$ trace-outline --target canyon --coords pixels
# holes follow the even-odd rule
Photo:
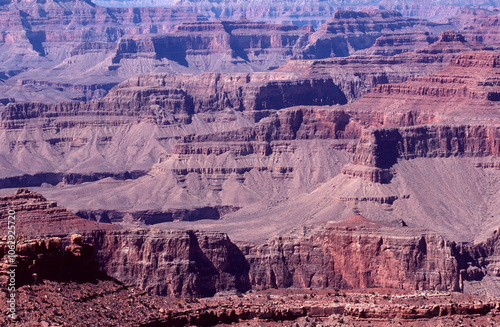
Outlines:
[[[314,25],[275,20],[264,22],[255,20],[240,13],[237,17],[213,17],[213,12],[200,12],[189,6],[126,8],[101,7],[89,1],[51,1],[42,2],[20,1],[8,1],[2,5],[0,43],[3,64],[0,74],[1,103],[32,101],[55,103],[67,100],[89,100],[102,98],[115,85],[139,73],[199,74],[205,72],[253,72],[274,69],[293,59],[322,59],[341,56],[345,57],[355,53],[387,56],[410,52],[427,47],[439,39],[440,33],[450,30],[463,34],[466,44],[463,49],[498,49],[499,39],[494,32],[498,14],[494,11],[476,9],[462,12],[446,21],[433,22],[420,18],[409,18],[395,11],[372,8],[366,12],[343,10],[322,11],[320,15],[329,15]],[[427,74],[443,68],[450,58],[445,58],[442,62],[427,53],[426,58],[389,60],[382,69],[392,71],[387,65],[410,65],[425,60],[409,73],[404,67],[397,68],[399,81],[411,76]],[[370,71],[355,65],[354,76],[342,76],[341,80],[357,83],[357,75]],[[371,62],[385,59],[368,57],[359,60]],[[424,65],[435,61],[435,68]]]
[[[499,248],[500,222],[500,64],[497,10],[492,1],[470,8],[457,1],[436,10],[419,3],[399,8],[391,2],[365,2],[339,9],[332,2],[301,4],[292,16],[288,2],[269,12],[278,3],[168,2],[167,6],[128,8],[132,1],[105,1],[19,0],[0,3],[0,229],[7,231],[10,212],[16,213],[17,323],[22,326],[82,325],[179,326],[247,325],[256,326],[339,326],[345,323],[356,326],[494,325],[498,323],[500,284]],[[0,286],[5,289],[9,280],[9,237],[4,231],[0,235]],[[7,292],[0,294],[0,308],[6,309]],[[13,322],[2,315],[0,325]]]

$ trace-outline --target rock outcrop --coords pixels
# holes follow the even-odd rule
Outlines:
[[[116,52],[112,59],[113,65],[108,69],[119,69],[121,59],[136,60],[146,58],[158,60],[167,59],[180,65],[201,71],[250,70],[266,70],[280,66],[295,55],[298,49],[304,48],[313,30],[309,25],[301,28],[295,25],[272,24],[241,19],[237,21],[220,21],[183,23],[175,26],[169,34],[137,35],[121,38],[118,43]],[[246,68],[238,69],[238,65]]]
[[[498,77],[499,55],[493,52],[470,52],[458,56],[450,62],[450,66],[436,73],[417,78],[412,78],[403,83],[381,85],[374,88],[371,94],[353,105],[360,108],[370,102],[374,117],[380,114],[381,125],[399,127],[370,129],[364,131],[350,165],[343,168],[343,173],[376,182],[389,182],[393,174],[388,170],[400,159],[410,159],[420,157],[472,156],[477,157],[500,156],[498,118],[499,107],[497,98],[500,84]]]
[[[358,215],[338,223],[330,223],[304,228],[288,234],[283,234],[261,244],[239,243],[235,245],[224,233],[174,230],[135,229],[123,230],[112,229],[102,224],[92,230],[84,230],[85,220],[74,217],[71,228],[83,234],[70,236],[59,228],[60,222],[49,211],[28,220],[29,207],[16,205],[17,226],[46,224],[44,233],[61,236],[48,238],[21,238],[16,247],[16,263],[19,267],[20,285],[34,282],[39,279],[84,281],[99,276],[98,267],[106,274],[128,284],[134,285],[153,294],[166,295],[188,295],[211,296],[220,291],[246,291],[250,289],[283,288],[337,288],[353,289],[377,287],[413,290],[436,290],[463,291],[464,283],[479,281],[487,274],[496,276],[496,233],[487,242],[476,245],[466,245],[449,241],[434,233],[421,229],[377,223]],[[9,264],[7,254],[8,247],[5,237],[3,247],[4,273]],[[25,197],[32,194],[23,190]],[[40,202],[47,201],[39,197]]]
[[[178,295],[189,296],[187,295],[211,296],[218,292],[235,290],[244,292],[251,288],[248,278],[249,266],[240,250],[233,244],[225,234],[219,233],[182,231],[140,230],[101,233],[92,233],[85,238],[93,242],[97,251],[96,257],[105,272],[123,282],[134,285],[153,294],[168,296]]]
[[[15,219],[16,233],[25,237],[59,236],[71,233],[76,229],[83,231],[89,231],[98,228],[115,228],[109,225],[98,225],[97,223],[82,219],[63,208],[58,207],[56,202],[46,200],[40,193],[31,192],[26,189],[20,189],[13,195],[0,197],[0,225],[6,232],[8,224],[9,210],[15,211]]]
[[[456,255],[456,245],[447,241],[437,235],[428,234],[402,227],[394,228],[370,221],[359,215],[337,224],[332,223],[318,229],[304,229],[302,235],[298,234],[276,237],[264,245],[247,248],[244,252],[250,263],[250,281],[257,288],[283,287],[312,288],[347,288],[364,289],[374,287],[398,288],[415,290],[430,289],[458,291],[462,288]]]
[[[429,158],[454,156],[471,157],[477,157],[500,156],[500,128],[496,126],[472,125],[458,125],[454,126],[438,125],[422,125],[413,127],[395,128],[383,128],[366,130],[361,138],[351,163],[343,167],[342,172],[347,175],[363,178],[367,180],[379,183],[389,183],[392,177],[390,169],[399,159]]]
[[[107,224],[100,224],[80,218],[44,198],[39,194],[22,189],[15,195],[0,198],[0,206],[5,214],[0,217],[2,225],[7,231],[7,212],[11,210],[15,211],[16,232],[27,240],[18,242],[16,248],[17,262],[20,272],[19,284],[28,283],[37,277],[58,280],[68,279],[85,280],[94,277],[99,266],[106,274],[129,284],[135,285],[154,294],[165,295],[189,295],[212,296],[217,292],[233,290],[246,291],[251,287],[248,281],[248,264],[240,250],[233,244],[225,234],[219,233],[184,231],[168,231],[141,229],[125,230],[118,231],[117,227]],[[3,256],[3,260],[7,260],[8,245],[5,238],[0,251]],[[42,235],[54,235],[58,237],[41,238]],[[5,262],[2,272],[8,267],[9,263]],[[63,253],[63,244],[68,244]],[[70,235],[76,231],[82,234]]]
[[[2,239],[0,246],[1,261],[0,272],[0,284],[6,288],[10,278],[9,271],[14,268],[15,272],[15,286],[18,287],[29,284],[38,283],[47,280],[62,282],[66,281],[87,282],[95,281],[98,277],[101,278],[105,276],[99,270],[99,265],[94,259],[94,250],[91,244],[82,243],[81,235],[75,234],[71,236],[70,244],[63,249],[62,239],[58,237],[36,238],[37,239],[28,238],[24,239],[20,238],[16,241],[15,250],[15,255],[8,255],[12,243],[8,242],[8,238]]]

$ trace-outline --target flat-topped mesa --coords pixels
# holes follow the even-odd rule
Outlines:
[[[179,144],[179,149],[187,149],[192,147],[188,144],[197,143],[205,143],[209,142],[213,144],[217,143],[231,144],[231,142],[241,142],[246,143],[255,150],[259,149],[265,152],[272,153],[260,146],[274,141],[324,139],[358,139],[361,135],[361,127],[356,121],[352,120],[351,114],[338,107],[297,106],[279,110],[275,112],[265,112],[267,117],[260,118],[250,117],[258,121],[253,127],[243,127],[237,130],[224,132],[218,132],[200,135],[188,135],[182,138]],[[220,146],[229,151],[229,147],[222,145]],[[255,112],[250,112],[250,116],[255,114]]]
[[[450,54],[455,54],[477,50],[481,50],[486,49],[484,45],[478,42],[471,41],[467,41],[463,34],[453,31],[443,31],[439,36],[437,41],[423,48],[415,50],[417,54],[424,55],[441,53]]]
[[[439,38],[438,42],[459,42],[463,43],[466,42],[465,38],[462,34],[452,31],[446,31],[442,32]]]

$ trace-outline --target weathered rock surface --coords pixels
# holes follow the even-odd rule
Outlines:
[[[6,315],[2,315],[0,322],[3,326],[42,327],[54,325],[60,325],[83,326],[91,324],[110,327],[119,325],[129,327],[141,325],[156,324],[160,321],[172,304],[159,297],[154,297],[142,291],[109,278],[104,278],[89,282],[76,282],[72,281],[62,282],[46,280],[40,283],[21,286],[16,290],[17,311],[14,321]],[[7,311],[6,305],[9,294],[2,291],[0,309]]]
[[[101,264],[103,271],[123,282],[134,285],[153,294],[172,296],[177,295],[188,295],[211,296],[218,292],[234,290],[244,292],[251,288],[248,278],[248,264],[240,250],[233,244],[225,234],[204,232],[145,230],[145,229],[103,233],[96,232],[86,236],[88,240],[93,242],[97,250],[96,258]]]
[[[358,145],[351,165],[344,167],[343,172],[348,175],[361,177],[376,182],[389,182],[393,175],[388,171],[400,158],[466,156],[482,157],[491,156],[498,157],[500,153],[499,142],[498,114],[500,109],[497,99],[500,83],[498,79],[499,55],[493,52],[472,52],[457,56],[448,67],[436,73],[417,78],[413,78],[403,83],[381,85],[374,88],[371,93],[353,105],[361,108],[369,102],[374,115],[382,114],[381,123],[386,126],[401,126],[396,128],[389,128],[366,130]],[[442,123],[434,125],[422,125],[430,123]],[[447,126],[442,122],[452,122]]]
[[[237,19],[243,15],[250,19],[277,22],[301,24],[312,24],[317,27],[332,16],[338,9],[345,8],[360,10],[379,8],[401,11],[404,16],[440,20],[456,15],[463,8],[473,7],[494,9],[499,5],[497,1],[488,1],[484,0],[472,2],[465,0],[448,1],[444,3],[429,3],[425,1],[400,2],[388,0],[358,1],[340,1],[336,0],[320,1],[294,1],[288,0],[276,2],[250,1],[206,1],[202,0],[192,1],[154,0],[96,0],[95,2],[102,6],[119,7],[166,6],[176,8],[189,8],[201,14],[208,15],[212,18]]]
[[[360,140],[351,163],[343,168],[343,173],[349,175],[363,178],[378,183],[389,183],[393,174],[388,170],[400,159],[410,159],[426,157],[448,157],[452,156],[477,157],[500,156],[500,128],[496,126],[472,125],[458,125],[454,126],[438,125],[425,125],[413,127],[376,129],[367,130]]]
[[[391,293],[395,290],[374,288],[370,293],[356,291],[331,294],[321,290],[270,290],[226,298],[204,299],[171,313],[167,319],[172,324],[186,323],[199,325],[230,324],[237,326],[261,326],[265,324],[273,326],[286,326],[292,323],[296,326],[310,326],[314,324],[322,324],[330,326],[354,325],[359,326],[432,326],[437,324],[454,325],[454,319],[460,319],[465,324],[482,324],[488,322],[494,323],[499,304],[493,299],[481,303],[479,298],[454,293],[422,292]],[[434,304],[424,304],[431,300]]]
[[[9,281],[9,270],[15,267],[15,286],[19,287],[24,285],[36,283],[46,279],[61,282],[68,281],[89,282],[105,276],[99,271],[99,265],[94,259],[94,250],[91,244],[82,243],[81,235],[75,234],[71,236],[71,243],[63,249],[62,239],[58,237],[29,239],[18,239],[16,243],[14,256],[7,255],[12,243],[8,242],[8,238],[2,239],[0,246],[1,261],[0,272],[0,282],[3,288],[7,288]]]
[[[0,42],[2,65],[0,69],[1,80],[10,80],[1,86],[0,92],[10,94],[21,101],[42,99],[55,102],[70,98],[85,99],[102,97],[110,87],[124,79],[109,75],[97,80],[95,74],[88,72],[97,69],[116,48],[117,41],[126,34],[163,33],[179,22],[196,21],[200,16],[188,10],[163,8],[138,8],[115,9],[100,7],[89,1],[52,1],[36,2],[23,0],[3,3],[0,12],[0,20],[2,24]],[[46,94],[40,94],[40,90],[45,90]]]
[[[263,246],[250,247],[245,252],[251,267],[249,281],[258,288],[282,287],[312,288],[360,288],[383,287],[409,289],[431,289],[455,291],[462,289],[456,254],[456,245],[446,241],[438,235],[427,234],[402,227],[394,228],[370,221],[358,214],[338,224],[330,224],[315,230],[304,229],[301,234],[282,236],[273,239]]]
[[[66,278],[90,278],[98,271],[94,256],[102,270],[107,274],[129,284],[135,285],[154,294],[165,295],[190,295],[211,296],[218,292],[231,290],[246,291],[251,287],[248,281],[248,264],[240,250],[233,244],[225,234],[187,231],[169,231],[137,229],[119,231],[112,225],[95,223],[78,217],[48,201],[39,194],[20,189],[16,195],[0,198],[0,204],[4,213],[1,218],[2,226],[7,230],[7,210],[15,210],[16,234],[27,237],[26,241],[17,243],[16,251],[19,255],[16,260],[20,271],[20,286],[37,278],[32,275],[37,274],[41,278],[48,278],[59,280]],[[8,245],[5,239],[1,246],[2,260],[7,260]],[[43,235],[55,235],[59,237],[39,239]],[[69,237],[75,231],[82,234]],[[8,267],[9,262],[2,267],[3,271]],[[68,243],[63,252],[61,246]]]
[[[451,27],[444,24],[437,24],[415,19],[410,19],[402,16],[399,12],[379,10],[369,12],[341,11],[335,13],[332,18],[323,24],[316,33],[311,36],[311,40],[303,54],[305,58],[323,58],[343,56],[347,56],[358,50],[365,49],[370,47],[375,44],[376,40],[384,34],[399,32],[401,33],[411,31],[419,30],[439,32]]]
[[[478,41],[498,50],[500,45],[500,35],[497,28],[499,23],[498,19],[499,15],[498,10],[490,10],[474,8],[460,9],[460,13],[451,19],[451,23],[460,29],[468,41]]]
[[[222,233],[138,229],[114,231],[104,225],[96,225],[92,231],[85,229],[87,221],[68,214],[72,220],[66,224],[84,235],[73,235],[65,251],[64,259],[59,238],[41,242],[18,243],[18,251],[29,265],[32,257],[40,253],[38,265],[26,267],[27,273],[40,273],[40,277],[56,273],[57,267],[79,267],[74,273],[85,271],[84,267],[93,267],[93,249],[83,244],[82,239],[94,246],[97,260],[104,272],[126,283],[135,285],[152,293],[161,295],[194,294],[209,296],[223,290],[234,290],[245,291],[252,287],[260,288],[277,287],[326,287],[365,288],[375,286],[409,289],[425,289],[460,290],[462,281],[459,268],[465,265],[459,258],[456,243],[446,241],[440,237],[417,230],[391,227],[369,221],[361,216],[355,216],[341,223],[310,229],[305,229],[302,236],[286,235],[270,240],[267,244],[243,247],[244,253]],[[67,237],[60,227],[60,222],[51,211],[40,212],[39,216],[33,216],[29,206],[15,203],[16,220],[19,232],[26,225],[45,226],[45,233]],[[37,198],[40,207],[48,203],[43,197],[23,190],[23,198]],[[389,265],[401,267],[396,270],[382,270]],[[1,201],[9,203],[15,198],[4,197]],[[401,234],[408,235],[401,240]]]

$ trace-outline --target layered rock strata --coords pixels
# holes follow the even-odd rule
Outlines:
[[[147,230],[143,229],[115,232],[101,233],[97,232],[86,235],[86,239],[93,242],[97,250],[96,258],[101,264],[103,271],[123,282],[134,285],[153,294],[168,296],[183,295],[213,296],[216,292],[235,290],[243,292],[251,288],[248,279],[248,272],[249,266],[240,250],[233,244],[225,234],[204,232]]]
[[[15,195],[0,198],[1,207],[5,213],[0,218],[5,231],[7,228],[7,212],[11,210],[15,211],[16,232],[27,240],[21,241],[16,246],[17,261],[22,277],[18,280],[20,284],[32,281],[37,275],[41,278],[66,278],[69,273],[70,278],[91,277],[96,271],[94,256],[102,270],[107,274],[129,284],[135,285],[154,294],[167,295],[189,295],[212,296],[217,292],[231,290],[247,291],[250,287],[248,280],[248,264],[240,250],[233,244],[225,234],[187,231],[168,231],[143,229],[123,230],[119,231],[112,225],[94,223],[76,216],[65,209],[60,208],[53,202],[48,201],[39,194],[22,189]],[[5,239],[2,248],[3,259],[7,260],[8,245]],[[56,237],[41,239],[41,235],[52,235]],[[82,234],[70,236],[75,230]],[[4,271],[10,263],[6,262],[3,267]],[[63,244],[68,244],[63,253]]]
[[[408,227],[403,222],[399,226],[374,222],[358,215],[337,223],[332,222],[298,229],[294,232],[278,236],[262,243],[232,243],[226,234],[214,232],[142,229],[116,230],[101,224],[92,230],[85,229],[86,221],[72,215],[71,228],[83,234],[70,236],[59,228],[60,223],[50,210],[35,219],[29,217],[32,212],[29,206],[18,203],[15,207],[18,230],[35,223],[44,234],[59,236],[35,239],[36,232],[19,239],[16,250],[20,284],[34,282],[39,278],[55,280],[87,278],[97,274],[96,261],[104,273],[128,284],[134,285],[153,294],[166,295],[193,295],[210,296],[222,291],[276,288],[336,288],[353,289],[377,287],[413,290],[437,290],[462,291],[466,285],[497,276],[497,230],[488,241],[476,245],[451,242],[436,234],[425,230]],[[37,198],[40,203],[49,203],[38,195],[23,191],[24,198]],[[2,252],[7,266],[7,247],[5,239]],[[0,202],[11,202],[13,197],[3,197]]]
[[[250,276],[251,283],[258,288],[278,287],[317,288],[358,288],[383,287],[407,289],[432,289],[458,291],[462,289],[459,265],[456,256],[457,249],[455,244],[447,241],[437,235],[427,234],[409,229],[389,227],[369,221],[359,215],[339,223],[332,223],[318,229],[304,229],[302,236],[292,235],[276,237],[264,245],[248,248],[245,253],[251,265]]]
[[[385,183],[391,181],[392,173],[388,170],[400,159],[410,159],[420,157],[472,156],[476,157],[499,156],[500,152],[499,144],[500,132],[498,126],[498,113],[500,109],[497,98],[500,84],[498,77],[499,55],[493,52],[472,52],[459,55],[451,61],[450,66],[436,73],[417,78],[413,78],[401,84],[388,84],[375,87],[370,94],[352,105],[359,109],[371,102],[372,116],[381,115],[380,119],[381,125],[398,127],[371,129],[365,130],[350,165],[343,168],[343,174],[360,177],[374,182]]]
[[[402,16],[399,12],[393,11],[376,10],[369,12],[361,12],[340,10],[335,13],[331,19],[325,22],[311,38],[311,42],[306,48],[303,54],[304,58],[324,58],[342,56],[347,56],[358,50],[369,48],[375,44],[376,40],[384,34],[388,34],[396,32],[405,32],[419,30],[439,32],[451,27],[444,24],[438,24],[416,19],[410,19]]]
[[[500,127],[496,126],[474,125],[422,125],[413,127],[395,128],[383,128],[366,130],[361,138],[351,163],[342,168],[342,173],[379,183],[390,183],[393,173],[389,169],[400,159],[428,158],[458,156],[465,157],[479,157],[500,156]]]
[[[83,100],[98,99],[107,93],[112,86],[139,73],[185,73],[249,71],[259,71],[278,67],[290,59],[305,58],[327,58],[333,56],[345,56],[373,45],[376,39],[386,33],[404,35],[410,31],[420,33],[438,33],[445,29],[454,29],[450,24],[438,24],[416,19],[406,18],[395,12],[379,10],[367,12],[339,11],[316,33],[310,25],[276,24],[249,21],[243,18],[231,21],[213,21],[186,8],[103,8],[86,1],[69,2],[55,1],[36,5],[27,1],[6,4],[1,18],[5,23],[0,42],[5,54],[0,76],[6,83],[0,86],[0,92],[6,97],[15,98],[19,101],[40,101],[53,103],[71,99]],[[397,48],[404,47],[411,51],[436,39],[430,35],[428,42],[415,40],[414,45],[405,46],[404,36],[395,36],[396,42],[389,47],[396,49],[378,52],[387,55],[400,52]],[[78,26],[78,29],[66,28],[68,24]],[[25,16],[20,16],[21,10]]]

